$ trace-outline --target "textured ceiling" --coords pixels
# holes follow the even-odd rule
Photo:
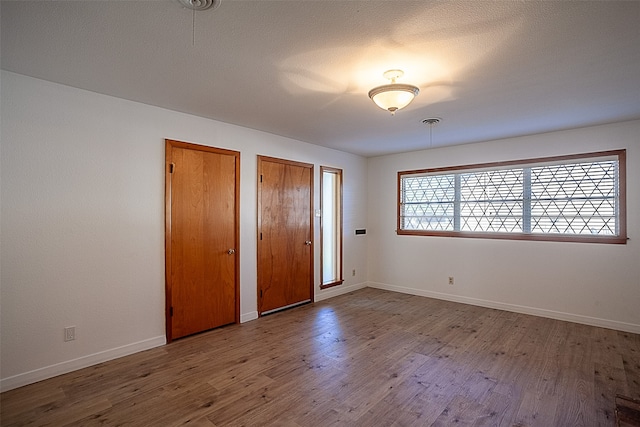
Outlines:
[[[488,140],[640,118],[640,2],[496,1],[309,1],[223,0],[218,9],[193,13],[176,0],[158,1],[1,1],[1,65],[3,69],[59,83],[265,131],[366,156]],[[400,82],[416,84],[421,92],[412,105],[392,116],[376,107],[366,95],[371,88],[386,83],[383,72],[394,67],[406,71]],[[429,138],[429,127],[421,122],[428,117],[442,117]]]

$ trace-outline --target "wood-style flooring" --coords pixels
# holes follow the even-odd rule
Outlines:
[[[508,426],[615,426],[614,402],[617,393],[640,399],[640,335],[520,314],[367,288],[356,292],[268,316],[240,325],[233,325],[173,342],[169,345],[135,354],[1,394],[1,426],[31,425],[232,426],[449,426],[453,425]]]

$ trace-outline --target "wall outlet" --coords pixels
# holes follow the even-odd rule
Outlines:
[[[64,328],[64,341],[70,341],[75,340],[76,337],[75,326],[70,326],[72,327],[68,327]]]
[[[352,276],[356,276],[356,269],[353,269],[352,272]]]
[[[454,278],[453,276],[449,276],[448,279],[448,284],[450,285],[454,285]]]

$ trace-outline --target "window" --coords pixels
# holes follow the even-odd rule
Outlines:
[[[625,150],[612,151],[538,159],[423,170],[398,172],[398,234],[440,236],[473,237],[613,243],[626,243]]]
[[[320,170],[321,178],[321,262],[322,266],[321,273],[321,288],[326,288],[343,283],[342,268],[342,170],[328,167],[321,166]]]

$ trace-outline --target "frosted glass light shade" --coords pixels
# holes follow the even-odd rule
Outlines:
[[[369,96],[377,106],[378,106],[382,109],[390,111],[393,115],[398,110],[403,108],[410,104],[414,97],[418,95],[419,90],[416,86],[405,84],[400,84],[394,83],[392,84],[380,86],[373,89],[369,92]]]

